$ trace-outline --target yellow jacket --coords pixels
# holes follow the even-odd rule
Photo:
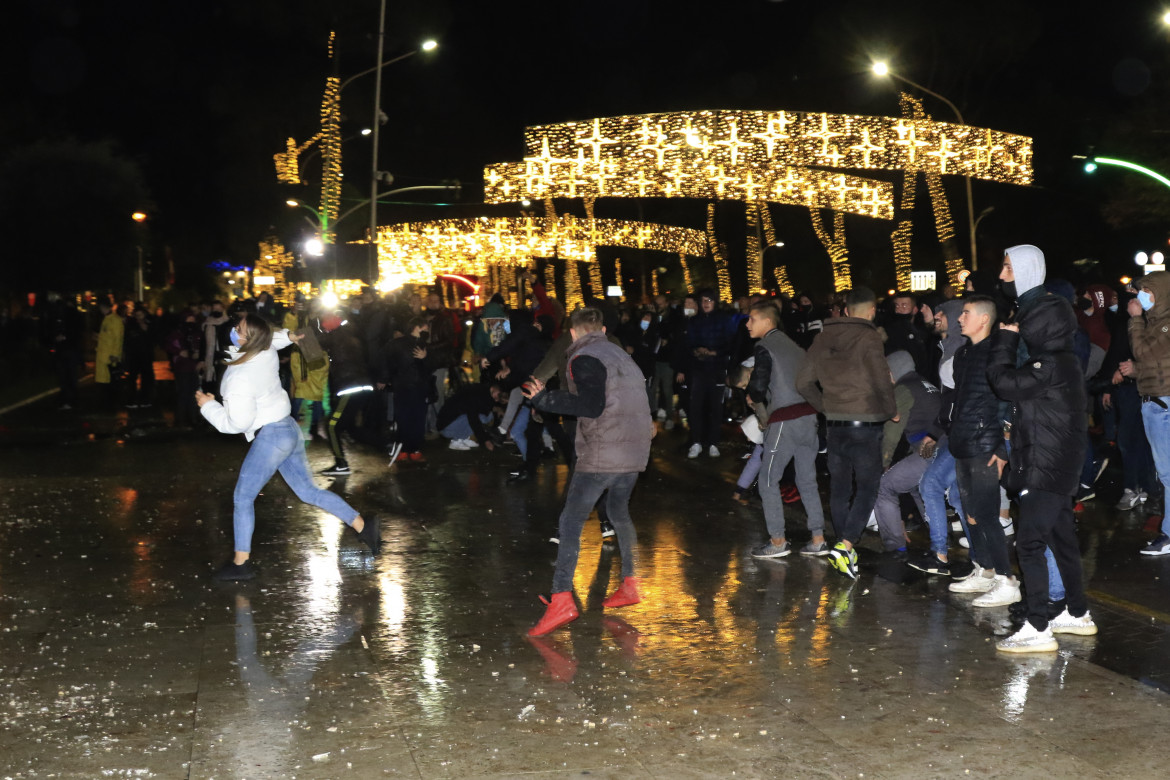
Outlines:
[[[124,332],[124,324],[122,318],[111,312],[102,321],[97,341],[95,361],[95,383],[111,383],[110,363],[120,363],[122,359]]]

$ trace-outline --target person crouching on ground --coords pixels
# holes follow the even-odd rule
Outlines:
[[[234,558],[216,572],[215,578],[221,580],[248,580],[256,575],[249,562],[255,518],[254,503],[256,496],[278,470],[300,500],[318,507],[338,517],[357,532],[359,537],[376,555],[380,542],[380,529],[376,518],[366,521],[338,495],[317,487],[310,474],[299,426],[291,416],[289,399],[279,380],[277,351],[300,339],[282,329],[274,333],[268,321],[252,313],[243,316],[231,335],[235,350],[221,383],[221,401],[211,394],[196,390],[195,397],[204,418],[222,433],[243,433],[251,445],[241,467],[234,493]]]
[[[629,512],[629,500],[639,472],[646,470],[654,429],[641,370],[623,349],[607,340],[601,312],[593,307],[575,310],[570,319],[570,331],[573,341],[567,351],[566,390],[547,391],[542,382],[534,377],[524,386],[524,393],[538,411],[577,416],[576,463],[559,520],[559,545],[551,598],[543,618],[527,632],[529,636],[542,636],[576,619],[579,613],[573,598],[572,585],[584,522],[603,493],[607,490],[606,511],[617,533],[622,562],[622,586],[603,602],[608,609],[636,603],[641,600],[634,571],[636,535]]]

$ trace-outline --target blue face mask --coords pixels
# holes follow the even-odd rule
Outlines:
[[[229,338],[232,345],[238,348],[240,346],[239,337],[239,333],[234,327],[230,332]]]
[[[506,334],[510,334],[511,330],[510,321],[506,319],[503,324],[503,329]]]
[[[650,324],[648,320],[640,320],[640,327],[642,331],[647,331]]]
[[[1118,306],[1117,304],[1113,304],[1108,307],[1109,311],[1116,313],[1118,310]]]
[[[1137,298],[1143,310],[1147,311],[1151,309],[1155,302],[1152,300],[1148,291],[1144,289],[1137,293]]]

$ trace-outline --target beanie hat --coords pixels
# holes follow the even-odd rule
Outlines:
[[[1010,258],[1014,276],[1017,296],[1021,296],[1026,292],[1043,284],[1045,280],[1046,270],[1044,255],[1040,249],[1032,245],[1017,245],[1007,249],[1004,254]]]
[[[904,376],[914,371],[915,367],[913,359],[907,350],[899,350],[890,354],[886,358],[892,376],[895,382],[899,381]]]

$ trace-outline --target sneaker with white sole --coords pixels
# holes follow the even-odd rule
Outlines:
[[[720,457],[720,452],[718,448],[714,445],[710,445],[707,452],[708,456],[714,458]]]
[[[1170,554],[1170,537],[1161,532],[1156,538],[1140,551],[1141,555],[1160,556]]]
[[[466,440],[460,439],[452,439],[449,444],[449,450],[465,451],[471,448],[466,445]]]
[[[1018,581],[1013,577],[995,574],[992,587],[987,591],[972,601],[972,607],[996,607],[1007,606],[1021,600],[1021,594]]]
[[[843,542],[838,542],[829,552],[829,562],[832,567],[842,574],[852,579],[856,580],[858,576],[858,556],[854,549],[847,548]]]
[[[752,549],[751,554],[753,558],[776,558],[788,556],[792,550],[787,540],[780,545],[776,545],[770,541],[765,544]]]
[[[1119,502],[1115,505],[1115,509],[1123,511],[1131,510],[1138,506],[1141,502],[1140,491],[1135,491],[1127,487],[1123,492]]]
[[[816,557],[822,557],[829,555],[829,548],[826,542],[815,543],[812,540],[799,550],[801,555]]]
[[[948,587],[950,592],[961,593],[986,593],[995,586],[994,570],[981,569],[977,566],[977,573],[967,578],[951,582]]]
[[[1067,608],[1060,615],[1049,620],[1049,628],[1052,633],[1061,633],[1085,636],[1091,636],[1098,634],[1098,629],[1089,611],[1080,617],[1072,617]]]
[[[953,520],[950,525],[952,532],[959,533],[963,533],[964,529],[963,524],[960,520]]]
[[[659,408],[656,413],[656,418],[659,420],[665,420],[667,416],[665,409]]]
[[[871,531],[877,532],[879,528],[876,516],[876,512],[871,512],[869,519],[866,526],[866,530]]]
[[[472,438],[468,438],[462,440],[468,449],[472,449],[477,448],[480,446],[478,442]]]
[[[1054,652],[1058,650],[1059,646],[1050,627],[1038,632],[1029,622],[1025,622],[1023,626],[1014,634],[996,643],[997,650],[1010,653],[1027,653]]]
[[[972,568],[962,575],[957,575],[952,572],[952,577],[954,581],[962,581],[976,577],[982,577],[985,570],[977,564],[973,563]]]
[[[688,451],[687,456],[689,459],[693,459],[698,458],[702,451],[702,444],[696,443],[692,444]]]

